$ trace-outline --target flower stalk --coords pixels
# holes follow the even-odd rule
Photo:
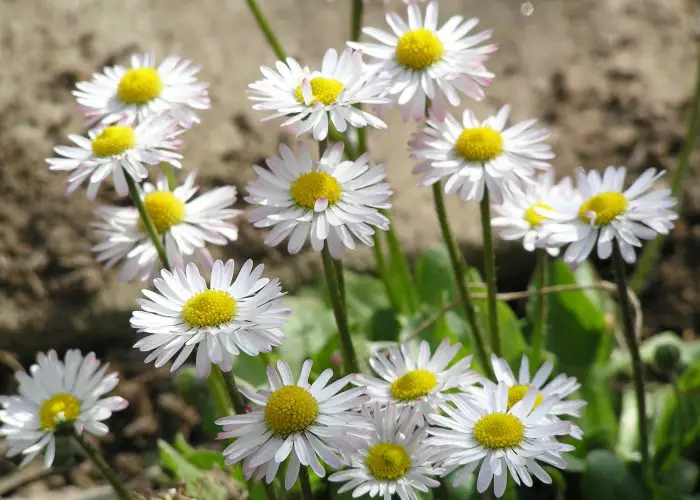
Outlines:
[[[531,344],[533,366],[537,367],[541,364],[546,348],[547,324],[547,296],[543,291],[548,282],[549,260],[548,254],[543,250],[536,250],[536,262],[535,304],[533,314],[533,330]]]
[[[275,53],[278,59],[284,61],[286,58],[286,54],[282,46],[273,31],[271,25],[258,4],[257,0],[247,0],[247,4],[266,40]]]
[[[162,239],[155,227],[151,218],[139,193],[138,188],[134,180],[129,175],[125,175],[131,198],[139,213],[141,220],[144,225],[148,235],[152,242],[155,248],[163,267],[166,269],[170,269],[170,265],[163,243]]]
[[[302,466],[299,473],[299,477],[301,492],[301,496],[303,500],[313,500],[313,495],[309,476],[307,467]]]
[[[484,262],[485,278],[487,286],[487,302],[489,326],[489,330],[491,349],[497,356],[501,357],[501,346],[498,320],[497,299],[496,269],[495,256],[490,215],[490,198],[488,189],[485,189],[483,198],[480,204],[481,219],[483,236]]]
[[[124,483],[120,479],[117,473],[106,461],[102,455],[94,445],[81,434],[73,431],[73,439],[79,447],[85,454],[97,467],[113,488],[117,496],[121,500],[133,500],[131,493]]]

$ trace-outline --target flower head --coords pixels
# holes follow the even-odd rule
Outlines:
[[[371,71],[388,75],[391,80],[388,92],[402,108],[404,118],[423,119],[428,99],[438,120],[444,117],[448,103],[455,106],[460,104],[459,92],[480,101],[484,95],[483,87],[491,82],[493,75],[485,69],[484,64],[490,54],[496,50],[496,45],[477,46],[491,37],[491,30],[468,36],[469,32],[478,24],[477,18],[463,22],[462,16],[454,16],[438,29],[438,1],[431,1],[426,7],[424,19],[420,7],[415,4],[408,6],[408,23],[393,11],[385,16],[392,33],[366,26],[362,31],[380,43],[347,42],[349,46],[362,51],[374,59]]]
[[[568,176],[555,185],[554,171],[550,170],[541,174],[531,183],[527,183],[523,189],[513,185],[504,193],[504,199],[502,204],[492,206],[497,215],[491,221],[493,226],[502,228],[501,237],[505,240],[522,240],[522,244],[525,250],[531,252],[535,250],[536,246],[544,247],[551,256],[558,256],[560,249],[555,246],[548,246],[544,243],[539,241],[543,235],[543,227],[547,217],[539,213],[538,209],[551,209],[552,201],[560,197],[569,198],[573,196],[573,186]]]
[[[144,183],[141,197],[152,221],[162,240],[171,266],[182,268],[189,261],[197,261],[211,268],[213,260],[205,244],[223,245],[238,238],[238,228],[228,220],[238,217],[240,211],[230,207],[236,202],[236,189],[232,186],[219,187],[195,198],[198,188],[194,183],[197,172],[192,172],[185,181],[171,192],[166,177],[161,177],[156,184]],[[154,278],[161,266],[157,252],[135,207],[102,206],[96,210],[97,220],[92,226],[101,241],[92,250],[108,269],[122,262],[118,277],[125,282],[137,278],[143,281]]]
[[[326,243],[333,258],[341,258],[344,248],[354,249],[356,239],[369,246],[373,245],[374,227],[386,231],[389,227],[389,219],[380,213],[379,209],[390,208],[389,198],[392,193],[390,186],[385,182],[385,172],[383,166],[370,166],[368,154],[363,155],[355,161],[342,161],[343,143],[337,143],[326,150],[319,162],[312,160],[308,151],[302,145],[297,156],[285,144],[279,147],[279,157],[271,157],[266,160],[269,170],[254,165],[258,177],[248,184],[246,202],[262,206],[251,211],[248,219],[256,227],[274,227],[264,240],[267,245],[276,246],[289,236],[287,250],[294,255],[299,252],[308,237],[314,251],[321,251]]]
[[[179,168],[182,156],[174,151],[180,145],[176,137],[183,132],[172,119],[160,116],[152,118],[135,125],[110,125],[89,132],[88,136],[68,135],[69,139],[78,146],[59,146],[53,149],[60,157],[46,159],[50,170],[74,172],[68,178],[67,194],[70,194],[88,179],[87,197],[94,199],[103,180],[111,173],[118,196],[126,196],[129,192],[126,176],[131,177],[137,183],[149,176],[145,165],[154,165],[165,162]]]
[[[119,396],[103,397],[116,387],[119,381],[116,373],[107,373],[108,364],[102,365],[93,352],[83,356],[79,350],[69,350],[62,361],[54,350],[37,354],[37,363],[32,365],[28,373],[20,371],[15,374],[19,387],[19,396],[0,396],[0,436],[6,440],[8,457],[23,455],[22,467],[35,458],[40,452],[44,451],[44,466],[48,468],[52,466],[56,450],[56,433],[68,426],[80,435],[84,432],[97,436],[108,434],[108,428],[104,421],[108,419],[114,411],[122,410],[128,406],[128,402]]]
[[[326,139],[330,123],[341,133],[346,131],[349,125],[358,128],[369,126],[377,128],[386,128],[386,124],[378,118],[354,106],[358,104],[382,104],[390,101],[382,97],[389,82],[384,78],[366,71],[360,53],[347,49],[338,54],[334,49],[329,49],[324,56],[320,71],[312,71],[307,68],[303,68],[292,58],[287,58],[286,63],[278,61],[276,67],[278,71],[265,67],[260,68],[266,78],[249,85],[249,98],[255,102],[253,109],[275,112],[265,120],[280,117],[288,117],[282,126],[295,126],[299,135],[311,130],[315,139],[319,141]]]
[[[391,346],[387,352],[375,352],[369,361],[370,366],[380,378],[359,374],[355,377],[353,383],[367,387],[367,391],[372,400],[383,405],[394,404],[401,408],[410,408],[425,416],[435,411],[436,405],[444,400],[447,390],[465,388],[478,380],[476,373],[470,370],[471,356],[463,358],[449,368],[448,365],[460,349],[461,344],[452,344],[445,338],[431,357],[429,344],[425,341],[421,342],[417,357],[410,353],[407,345]]]
[[[537,393],[531,388],[521,400],[509,407],[507,386],[501,382],[497,386],[484,388],[485,398],[475,398],[467,394],[452,395],[448,401],[439,406],[444,414],[435,413],[428,418],[435,427],[428,427],[429,444],[440,448],[435,457],[451,472],[457,470],[454,480],[455,485],[460,484],[480,466],[477,481],[477,492],[484,493],[493,481],[495,494],[498,498],[504,494],[509,472],[514,482],[519,485],[533,486],[532,474],[545,483],[551,483],[551,478],[538,462],[542,462],[561,468],[566,468],[566,462],[560,454],[575,448],[558,442],[556,436],[567,434],[570,430],[567,422],[554,422],[544,418],[556,400],[544,399],[536,406]]]
[[[505,190],[529,181],[537,169],[546,169],[550,167],[549,160],[555,157],[550,146],[543,142],[550,136],[547,130],[534,127],[536,120],[527,120],[506,128],[511,106],[503,106],[496,115],[488,118],[481,123],[469,109],[464,111],[461,125],[453,116],[448,114],[442,123],[432,116],[410,142],[412,157],[421,162],[413,171],[421,176],[421,185],[431,185],[446,177],[444,189],[446,193],[458,193],[463,200],[481,201],[487,188],[493,203],[499,204],[503,202]]]
[[[139,331],[149,333],[133,346],[141,351],[150,353],[146,359],[147,363],[155,360],[155,367],[162,366],[177,354],[170,371],[178,369],[197,347],[196,366],[198,375],[203,378],[209,375],[212,362],[228,373],[232,368],[233,360],[241,352],[254,356],[280,345],[285,337],[281,329],[290,311],[282,306],[280,298],[283,294],[279,280],[262,278],[263,265],[254,266],[251,260],[246,261],[234,280],[234,260],[228,260],[225,264],[218,259],[213,266],[209,286],[193,263],[189,263],[184,270],[162,270],[160,278],[156,278],[153,283],[158,292],[142,290],[146,298],[138,300],[141,310],[132,312],[131,325]]]
[[[372,429],[368,440],[349,457],[349,468],[332,474],[328,479],[333,482],[347,482],[339,490],[339,494],[351,490],[354,498],[367,494],[372,497],[379,496],[388,499],[395,494],[406,500],[417,500],[416,490],[424,492],[439,485],[439,481],[431,477],[445,472],[432,462],[433,449],[425,444],[426,434],[420,413],[412,410],[401,411],[393,404],[383,407],[377,404],[372,407],[367,406],[362,410],[365,417],[372,422]]]
[[[77,89],[73,93],[77,101],[91,121],[108,125],[119,122],[128,124],[140,122],[149,117],[156,115],[168,114],[182,126],[187,128],[200,121],[196,115],[196,111],[210,108],[210,103],[207,84],[196,80],[195,75],[200,71],[200,67],[192,65],[190,61],[174,56],[169,56],[156,66],[154,54],[150,53],[131,55],[131,68],[120,66],[105,67],[100,73],[95,73],[90,81],[76,83]]]
[[[677,204],[668,187],[651,191],[653,185],[665,172],[647,169],[628,189],[624,190],[625,168],[607,167],[602,176],[596,171],[585,172],[581,168],[577,172],[577,184],[576,195],[571,197],[559,197],[553,201],[551,210],[539,209],[541,213],[549,219],[545,229],[549,234],[546,239],[547,244],[561,245],[570,243],[564,255],[565,262],[576,266],[585,260],[597,244],[598,258],[607,259],[612,254],[614,240],[618,244],[623,259],[629,264],[636,260],[635,247],[641,247],[641,239],[652,240],[659,234],[668,234],[678,216],[672,209]]]
[[[323,461],[332,468],[341,468],[343,456],[356,450],[367,438],[369,424],[362,415],[353,410],[365,402],[364,389],[358,388],[342,391],[350,382],[350,375],[328,385],[333,374],[330,369],[324,370],[312,384],[309,380],[312,366],[310,359],[304,362],[297,383],[293,378],[289,365],[280,360],[275,366],[271,364],[267,368],[269,391],[252,392],[242,387],[243,394],[256,405],[250,413],[222,418],[216,423],[224,427],[219,439],[236,439],[223,452],[227,464],[231,465],[243,461],[243,471],[246,477],[264,478],[268,483],[272,482],[278,471],[280,464],[289,458],[284,485],[289,490],[297,480],[300,466],[310,466],[318,476],[324,477]]]

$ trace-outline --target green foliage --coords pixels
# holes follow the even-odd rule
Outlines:
[[[163,440],[158,440],[158,447],[162,465],[171,472],[176,479],[184,482],[187,493],[201,500],[228,500],[228,494],[225,488],[214,479],[206,474],[202,468],[190,461],[187,457]]]

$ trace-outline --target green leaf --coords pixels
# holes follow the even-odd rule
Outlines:
[[[427,251],[419,258],[416,268],[416,280],[421,301],[426,304],[437,306],[445,300],[451,300],[455,298],[455,283],[448,252],[445,246],[441,246]]]
[[[390,306],[383,283],[376,277],[345,271],[345,279],[346,297],[348,309],[348,316],[351,329],[358,325],[364,325],[378,310],[390,308]]]
[[[226,489],[207,476],[204,472],[191,463],[180,453],[166,442],[162,440],[158,440],[158,446],[161,462],[164,467],[173,473],[176,479],[184,482],[187,493],[201,500],[226,500],[228,496]]]
[[[671,463],[664,472],[661,478],[661,484],[672,492],[678,495],[692,493],[697,483],[700,472],[700,467],[692,461],[681,457]]]
[[[401,246],[393,225],[390,231],[384,233],[387,239],[389,254],[389,261],[388,265],[390,277],[394,284],[394,289],[398,291],[399,297],[405,308],[403,312],[412,313],[417,311],[419,307],[419,297],[411,271],[404,252]]]
[[[600,500],[643,500],[647,498],[640,479],[631,473],[619,459],[612,453],[606,450],[594,450],[586,457],[587,467],[581,482],[581,498]]]
[[[182,434],[177,434],[174,441],[174,445],[177,450],[184,455],[187,461],[188,461],[196,467],[203,470],[209,470],[217,466],[221,468],[225,468],[225,462],[224,457],[221,452],[212,450],[206,450],[193,448],[186,440]]]
[[[559,371],[583,379],[597,359],[598,347],[606,335],[606,323],[603,310],[583,291],[567,291],[550,295],[548,303],[548,350],[556,355],[559,361]],[[558,260],[551,263],[549,271],[549,286],[579,283],[576,276],[563,261]]]
[[[389,308],[384,308],[375,311],[368,322],[368,327],[366,328],[368,339],[374,341],[398,341],[402,329],[402,325],[396,315],[396,310]]]

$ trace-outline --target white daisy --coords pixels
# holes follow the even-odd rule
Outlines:
[[[535,408],[545,400],[552,400],[552,404],[545,418],[549,418],[558,421],[561,416],[580,417],[580,410],[588,403],[583,400],[565,400],[582,386],[575,377],[570,377],[565,374],[559,374],[547,384],[547,381],[553,370],[553,364],[550,360],[543,363],[531,379],[530,374],[529,361],[526,355],[522,356],[518,377],[516,378],[506,360],[491,354],[491,362],[497,383],[504,383],[508,390],[508,408],[523,399],[526,393],[531,389],[536,389]],[[570,434],[577,439],[581,439],[583,434],[578,426],[571,424]],[[490,390],[495,390],[497,384],[485,378],[480,382]],[[477,389],[469,393],[478,396],[485,396],[489,392]]]
[[[73,94],[92,123],[112,124],[118,122],[130,124],[137,123],[150,116],[168,114],[182,126],[186,128],[199,121],[196,111],[210,108],[208,84],[197,81],[195,75],[202,69],[188,61],[175,56],[166,57],[157,67],[153,53],[131,55],[131,68],[120,66],[105,67],[100,73],[95,73],[90,81],[77,83]]]
[[[352,490],[353,499],[367,494],[371,497],[382,497],[386,500],[390,500],[393,495],[397,495],[403,500],[417,500],[416,491],[427,492],[432,488],[439,486],[440,482],[430,476],[442,474],[444,470],[436,467],[431,458],[434,453],[433,448],[425,444],[426,434],[420,413],[413,411],[401,411],[393,404],[383,407],[377,404],[370,410],[369,406],[363,407],[363,413],[367,419],[372,421],[373,425],[368,441],[359,449],[350,456],[348,469],[333,473],[328,480],[332,482],[346,482],[337,493],[342,493]]]
[[[388,351],[376,351],[368,362],[379,378],[358,374],[353,381],[356,385],[366,386],[368,395],[375,401],[383,405],[395,404],[402,408],[408,407],[416,410],[422,415],[426,416],[435,411],[436,405],[445,399],[447,391],[465,388],[480,379],[477,374],[470,370],[471,356],[463,358],[447,369],[447,367],[462,346],[458,343],[453,345],[445,338],[431,357],[429,344],[425,341],[421,341],[418,356],[411,355],[407,344],[389,347]]]
[[[396,13],[387,13],[386,20],[393,33],[369,27],[363,28],[363,32],[381,43],[369,43],[347,42],[350,47],[360,50],[376,60],[369,70],[388,74],[392,82],[388,92],[402,108],[404,118],[423,119],[428,99],[436,116],[441,119],[446,114],[447,103],[456,106],[460,104],[460,92],[474,99],[481,100],[484,96],[483,86],[489,85],[494,75],[485,69],[484,64],[490,54],[498,48],[494,45],[476,46],[491,37],[491,30],[470,36],[466,36],[478,23],[477,18],[463,22],[462,16],[454,16],[438,29],[438,5],[435,0],[427,4],[424,21],[419,5],[408,5],[408,24]]]
[[[573,196],[573,186],[570,178],[566,177],[555,185],[555,171],[551,170],[538,175],[534,182],[528,184],[522,189],[514,185],[509,186],[508,190],[504,192],[504,200],[502,204],[493,206],[494,212],[499,215],[491,219],[492,226],[503,228],[499,236],[505,240],[522,240],[523,248],[529,252],[534,251],[539,239],[543,236],[542,225],[546,217],[537,212],[537,208],[551,209],[552,200],[561,197],[569,198]],[[554,246],[543,246],[549,254],[554,257],[558,256],[560,249]]]
[[[329,122],[341,133],[347,131],[348,125],[358,128],[369,126],[382,129],[387,127],[383,121],[371,114],[356,107],[357,104],[380,104],[390,102],[383,96],[389,83],[387,78],[365,70],[361,54],[350,49],[343,50],[340,55],[333,49],[329,49],[324,56],[320,71],[312,71],[306,67],[302,68],[293,58],[287,58],[286,64],[281,61],[276,62],[276,69],[260,67],[265,78],[249,85],[249,98],[256,102],[252,109],[275,112],[264,120],[282,117],[289,117],[281,126],[295,126],[299,135],[312,130],[314,139],[318,141],[324,140],[328,136]]]
[[[247,202],[263,206],[251,211],[249,217],[251,223],[258,228],[275,226],[265,239],[266,244],[274,247],[289,237],[287,248],[291,254],[299,253],[308,237],[314,251],[321,251],[326,243],[331,255],[337,259],[342,257],[344,248],[354,249],[356,238],[368,246],[373,246],[374,227],[386,231],[389,227],[389,219],[380,213],[378,209],[388,209],[391,205],[389,201],[392,191],[388,183],[384,182],[385,172],[383,166],[370,166],[368,153],[363,155],[355,161],[342,161],[343,143],[337,143],[325,151],[319,162],[313,161],[307,149],[301,144],[297,156],[284,144],[279,147],[279,157],[273,156],[266,160],[269,170],[254,165],[257,178],[248,184],[247,189],[250,195],[245,198]]]
[[[21,467],[33,460],[40,452],[44,451],[44,466],[48,468],[52,466],[56,450],[56,434],[72,429],[79,434],[85,432],[97,436],[104,436],[109,430],[105,422],[114,411],[122,410],[128,406],[127,401],[120,396],[103,397],[115,388],[119,381],[117,373],[107,373],[108,364],[102,365],[93,352],[83,356],[79,350],[68,350],[63,360],[59,359],[56,352],[52,350],[47,353],[37,353],[37,363],[31,366],[28,373],[21,371],[14,373],[19,385],[17,396],[0,396],[0,436],[6,440],[8,457],[23,455]]]
[[[677,203],[668,188],[652,190],[653,184],[666,172],[648,168],[627,190],[623,190],[626,172],[625,168],[608,166],[602,176],[596,171],[585,172],[582,168],[577,171],[577,195],[572,197],[559,197],[551,203],[551,210],[539,208],[539,212],[548,219],[544,228],[551,233],[547,238],[547,244],[562,244],[571,243],[564,254],[564,261],[575,267],[585,260],[597,244],[598,258],[605,259],[610,257],[613,247],[613,240],[617,241],[623,259],[630,264],[636,261],[635,247],[642,246],[641,239],[652,240],[659,234],[668,234],[678,216],[672,209]]]
[[[236,188],[232,186],[216,188],[195,198],[198,188],[194,183],[196,171],[186,177],[186,181],[171,192],[166,177],[161,177],[156,184],[144,183],[141,196],[155,228],[161,236],[171,267],[181,268],[190,261],[196,261],[210,268],[214,262],[205,244],[224,245],[238,238],[238,228],[228,220],[238,217],[241,211],[230,208],[236,202]],[[92,248],[99,262],[104,262],[107,269],[122,262],[118,275],[121,280],[130,281],[137,278],[143,281],[153,278],[161,268],[158,254],[141,220],[137,209],[133,207],[102,206],[96,209],[97,221],[91,225],[101,242]]]
[[[362,415],[353,410],[365,403],[364,389],[356,388],[341,392],[349,383],[351,376],[347,376],[328,385],[333,374],[331,369],[324,370],[312,384],[308,381],[313,363],[309,359],[303,363],[298,382],[294,382],[289,365],[280,359],[275,366],[271,364],[267,368],[269,391],[252,392],[242,386],[241,391],[255,406],[251,412],[219,419],[216,423],[222,426],[224,431],[219,434],[219,439],[237,439],[223,451],[227,465],[233,465],[243,460],[243,471],[246,477],[264,478],[270,484],[278,472],[280,464],[289,458],[284,485],[289,490],[296,482],[300,466],[309,466],[320,477],[325,476],[324,463],[335,469],[341,467],[344,454],[348,454],[356,450],[366,441],[370,425]]]
[[[184,270],[162,270],[161,277],[152,281],[158,292],[143,290],[146,299],[137,300],[142,310],[132,312],[131,325],[139,331],[149,334],[133,346],[143,352],[153,351],[146,357],[145,363],[155,360],[155,366],[160,367],[178,353],[170,371],[178,369],[197,346],[196,367],[199,377],[208,377],[213,362],[226,372],[232,370],[233,358],[242,352],[251,356],[270,351],[281,344],[284,338],[281,328],[290,312],[281,303],[282,289],[278,279],[261,278],[264,266],[260,264],[254,268],[251,260],[246,261],[234,281],[234,260],[228,260],[225,264],[218,259],[213,265],[209,287],[194,264],[189,263]]]
[[[549,160],[555,157],[550,146],[543,142],[550,136],[548,130],[534,127],[536,120],[526,120],[506,128],[511,107],[507,105],[501,108],[497,114],[480,122],[471,110],[464,111],[461,125],[452,115],[447,114],[443,122],[432,116],[410,141],[411,157],[422,162],[413,171],[421,176],[420,184],[431,185],[446,177],[445,193],[458,192],[462,199],[480,202],[484,195],[484,190],[488,189],[492,203],[499,204],[503,202],[503,191],[513,185],[517,186],[524,182],[529,182],[537,169],[546,169],[551,167]]]
[[[492,388],[483,388],[488,393],[486,398],[474,398],[467,394],[452,395],[448,402],[439,405],[444,414],[432,414],[428,420],[437,427],[429,427],[427,432],[433,436],[428,439],[429,444],[441,448],[434,457],[448,468],[448,473],[458,470],[453,482],[459,485],[481,465],[477,479],[477,491],[482,494],[494,481],[494,493],[498,498],[504,494],[509,473],[516,484],[533,485],[531,474],[548,485],[552,482],[551,477],[537,462],[542,462],[564,469],[568,465],[560,454],[575,448],[557,441],[555,436],[568,434],[569,424],[563,421],[555,422],[544,418],[556,400],[545,399],[534,409],[537,392],[531,388],[521,401],[508,408],[508,389],[504,382]]]
[[[88,178],[87,195],[89,199],[94,199],[103,180],[111,173],[118,196],[127,196],[129,191],[125,176],[129,176],[137,183],[149,176],[145,165],[154,165],[164,162],[178,168],[182,167],[179,160],[183,157],[174,151],[181,142],[175,138],[182,133],[175,122],[166,117],[156,117],[133,126],[127,125],[112,125],[90,131],[87,137],[69,134],[68,138],[78,146],[58,146],[53,149],[60,157],[46,159],[50,170],[65,171],[73,171],[68,180],[67,194],[70,194]]]

